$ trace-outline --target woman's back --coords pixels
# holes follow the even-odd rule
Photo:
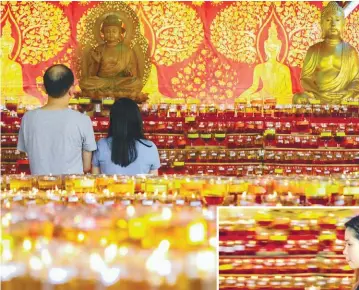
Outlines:
[[[112,162],[111,157],[112,138],[111,137],[105,138],[99,140],[97,144],[97,149],[94,154],[93,161],[93,166],[100,168],[102,174],[108,174],[134,175],[139,174],[147,174],[153,170],[157,170],[160,166],[160,161],[158,151],[156,146],[153,142],[146,140],[136,141],[136,147],[138,155],[135,161],[131,163],[126,167],[122,167]]]

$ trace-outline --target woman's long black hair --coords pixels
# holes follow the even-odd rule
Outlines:
[[[108,133],[108,137],[112,137],[111,154],[111,158],[112,162],[122,167],[126,167],[137,159],[138,153],[136,147],[136,140],[148,147],[152,147],[140,141],[145,139],[143,129],[143,123],[141,114],[138,105],[132,100],[128,98],[121,98],[115,102],[111,108],[110,115],[110,123]]]

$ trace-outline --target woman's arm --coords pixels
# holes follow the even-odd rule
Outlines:
[[[92,174],[100,174],[101,172],[99,167],[93,166],[92,169]]]

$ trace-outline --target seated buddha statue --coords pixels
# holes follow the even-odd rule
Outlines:
[[[281,50],[282,42],[278,39],[278,35],[276,26],[272,21],[268,34],[268,38],[264,43],[264,47],[267,60],[265,63],[258,64],[254,69],[253,82],[250,88],[249,88],[241,94],[239,98],[246,99],[248,103],[255,100],[259,100],[265,102],[266,100],[275,99],[277,104],[292,104],[292,87],[290,71],[288,67],[277,60]],[[261,90],[258,91],[260,80],[263,86]]]
[[[142,79],[139,77],[137,60],[134,52],[124,42],[124,35],[125,30],[122,26],[122,21],[115,15],[110,15],[105,18],[101,30],[103,37],[104,43],[89,51],[89,55],[85,56],[82,66],[82,72],[80,82],[80,87],[83,93],[93,98],[104,97],[104,96],[119,97],[123,96],[130,97],[139,93],[143,87]]]
[[[324,40],[315,44],[309,48],[305,58],[301,75],[301,84],[305,93],[297,94],[294,99],[294,103],[307,103],[313,100],[318,100],[324,104],[339,104],[347,100],[359,98],[359,60],[357,51],[349,44],[343,41],[342,37],[344,28],[344,10],[334,1],[328,4],[322,11],[321,16],[321,21],[322,35]]]
[[[11,58],[12,53],[15,43],[15,39],[11,35],[11,26],[8,20],[2,30],[2,33],[0,41],[1,45],[1,55],[0,59],[1,75],[1,100],[2,104],[8,102],[26,105],[33,105],[37,106],[42,104],[39,99],[30,95],[26,94],[23,89],[23,79],[22,68],[20,64]]]

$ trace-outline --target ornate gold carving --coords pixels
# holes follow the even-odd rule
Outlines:
[[[124,43],[132,49],[140,49],[145,56],[148,50],[148,43],[145,38],[141,33],[137,15],[125,2],[102,2],[94,7],[89,9],[81,18],[77,25],[77,38],[82,50],[87,46],[94,48],[100,43],[103,43],[102,37],[100,33],[99,28],[105,17],[110,14],[116,15],[123,21],[126,31],[124,39]],[[144,74],[142,80],[144,84],[145,84],[149,76],[151,68],[151,61],[146,57],[144,65]],[[79,75],[80,65],[77,65],[77,72]]]

